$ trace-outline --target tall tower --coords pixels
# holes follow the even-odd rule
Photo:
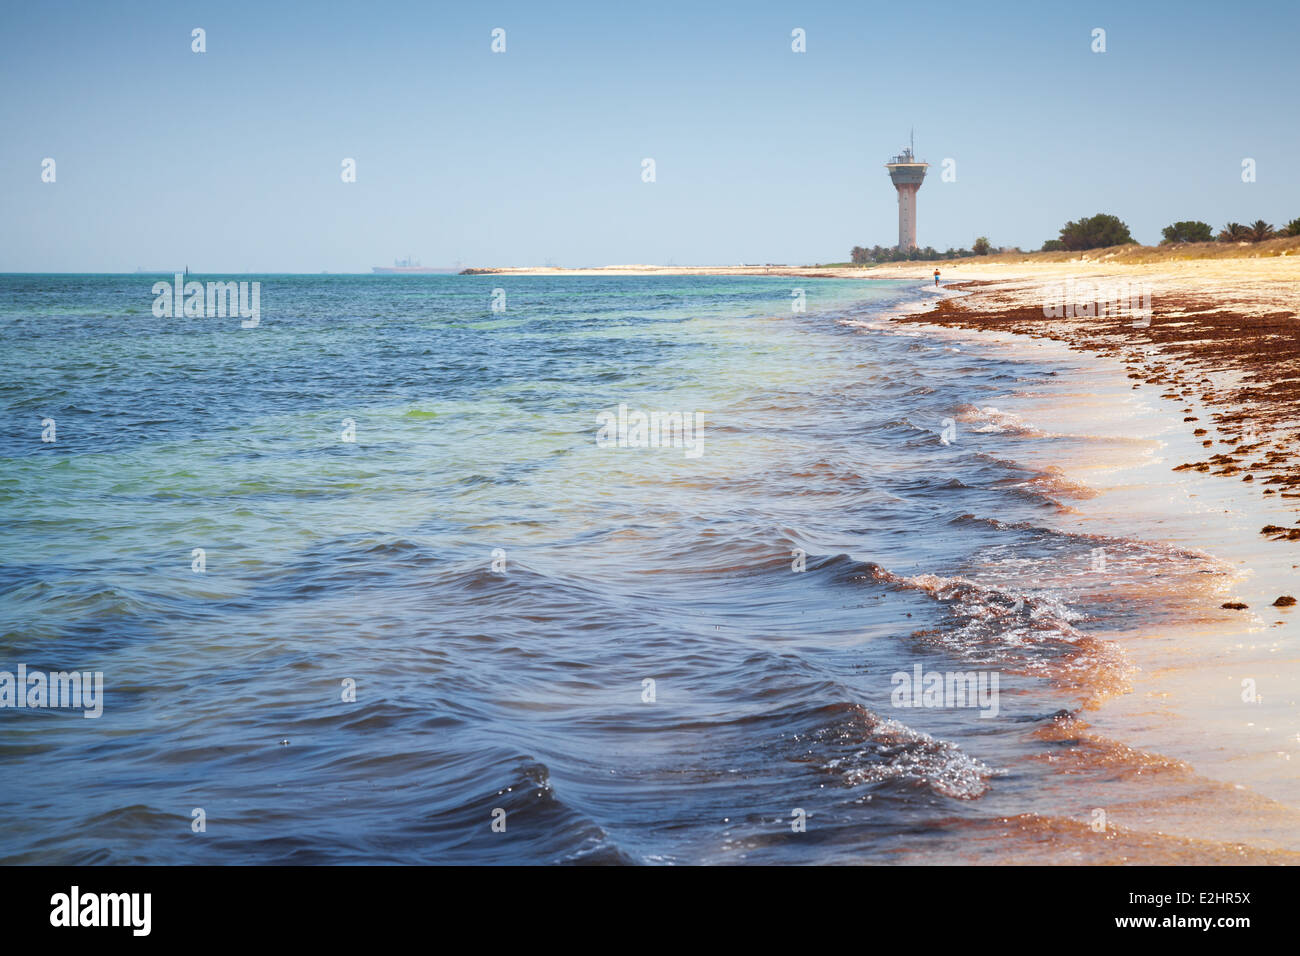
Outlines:
[[[886,165],[898,193],[899,215],[899,236],[898,249],[905,250],[916,247],[916,196],[925,176],[928,164],[914,160],[914,143],[906,148]]]

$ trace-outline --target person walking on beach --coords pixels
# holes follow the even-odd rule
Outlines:
[[[940,271],[937,267],[934,272],[934,283],[937,288],[939,286],[940,278]]]

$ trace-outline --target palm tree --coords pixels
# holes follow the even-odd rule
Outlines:
[[[1250,240],[1250,229],[1242,224],[1230,222],[1224,226],[1217,237],[1219,242],[1242,242]]]
[[[1279,236],[1293,237],[1300,236],[1300,217],[1293,220],[1277,232]]]
[[[1252,224],[1249,230],[1249,239],[1253,242],[1261,242],[1273,238],[1275,234],[1274,227],[1261,219]]]

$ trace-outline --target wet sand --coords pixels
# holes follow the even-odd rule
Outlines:
[[[1300,845],[1300,794],[1294,758],[1300,759],[1298,623],[1289,599],[1297,593],[1297,529],[1300,345],[1296,340],[1300,261],[1238,262],[1199,269],[1048,270],[1000,275],[993,269],[947,287],[930,309],[893,316],[895,322],[950,330],[971,344],[994,341],[1075,353],[1081,367],[1076,380],[1039,395],[1021,395],[997,407],[1052,433],[1112,437],[1116,446],[1095,448],[1083,459],[1032,462],[1061,470],[1064,485],[1089,489],[1071,508],[1097,532],[1121,527],[1138,537],[1213,557],[1216,564],[1190,580],[1176,568],[1115,568],[1115,600],[1166,608],[1179,623],[1157,627],[1141,620],[1096,635],[1121,646],[1135,668],[1132,685],[1059,721],[1050,758],[1067,777],[1110,772],[1131,777],[1137,788],[1122,804],[1105,807],[1112,821],[1101,844],[1072,818],[1059,825],[1045,817],[1008,819],[988,836],[1007,841],[1010,862],[1036,861],[1039,840],[1052,845],[1047,860],[1124,863],[1295,863]],[[1070,279],[1083,289],[1124,282],[1146,286],[1151,294],[1150,322],[1132,314],[1047,317]],[[1247,679],[1259,699],[1244,700]]]
[[[994,330],[1055,340],[1074,348],[1118,359],[1125,364],[1135,389],[1156,388],[1162,397],[1183,402],[1183,419],[1189,432],[1198,439],[1203,453],[1175,465],[1252,484],[1258,494],[1300,499],[1300,347],[1300,256],[1271,259],[1189,263],[1179,268],[1150,268],[1103,271],[1054,269],[1034,276],[1008,269],[1009,277],[969,279],[945,286],[968,294],[938,301],[932,310],[897,319],[971,329]],[[1103,289],[1122,283],[1149,288],[1152,313],[1148,324],[1136,324],[1132,314],[1048,318],[1043,311],[1055,304],[1066,281]],[[1274,538],[1300,539],[1300,528],[1274,525],[1260,532]]]

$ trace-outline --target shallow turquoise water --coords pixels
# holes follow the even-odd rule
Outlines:
[[[1033,762],[1028,731],[1087,692],[1070,678],[1118,667],[1086,629],[1126,610],[1070,592],[966,584],[1010,553],[1020,567],[1078,562],[1095,542],[1053,527],[1061,502],[1026,485],[1035,475],[1014,464],[1015,430],[977,427],[982,397],[1048,380],[1051,365],[958,351],[913,330],[903,335],[857,324],[922,294],[916,283],[792,279],[236,276],[261,282],[261,325],[247,330],[231,318],[155,319],[150,276],[1,276],[0,669],[103,671],[103,717],[58,710],[0,710],[0,859],[9,862],[663,862],[884,860],[951,853],[967,827],[1036,806],[1051,788],[1056,811],[1082,814]],[[905,709],[891,704],[892,674],[925,669],[998,672],[1003,696],[995,719],[968,708]],[[599,448],[596,414],[619,407],[702,416],[702,454],[692,459],[680,448]],[[805,288],[807,312],[791,312],[792,288]],[[505,312],[490,310],[493,288],[505,288]],[[43,419],[55,420],[58,440],[41,442]],[[798,810],[811,821],[805,833],[788,825]],[[207,831],[192,832],[194,809],[205,812]]]

